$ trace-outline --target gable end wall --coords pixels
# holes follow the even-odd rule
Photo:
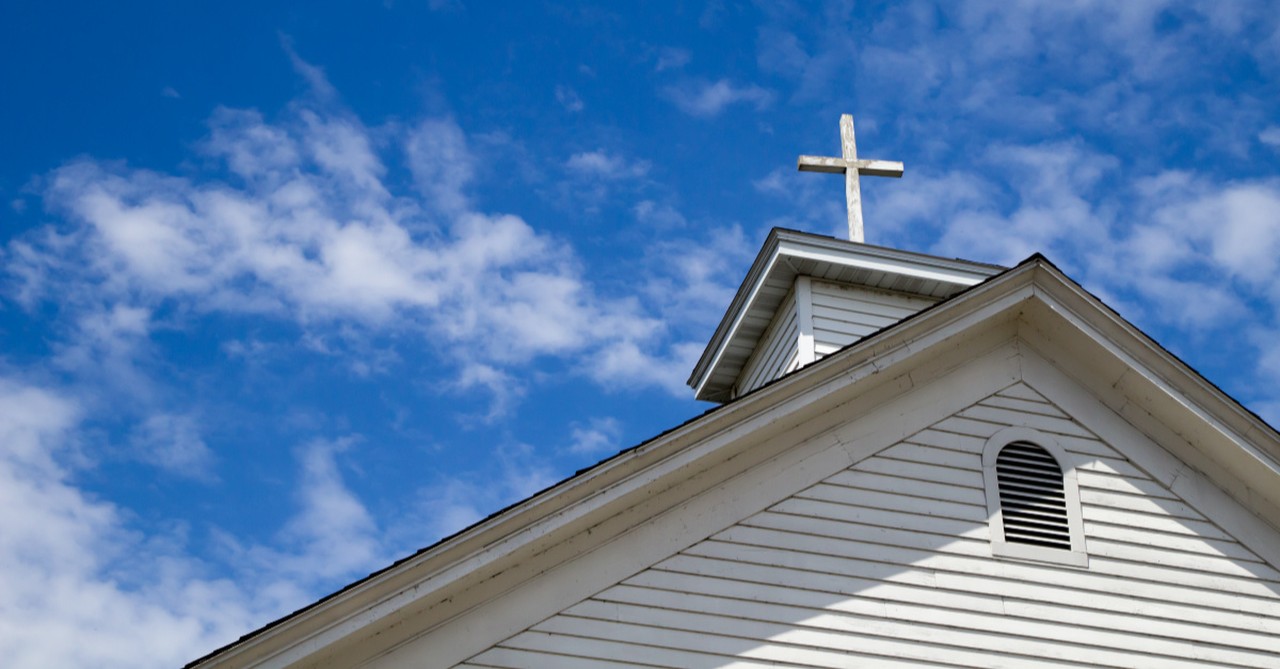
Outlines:
[[[971,666],[998,667],[1099,666],[1130,667],[1276,666],[1280,661],[1280,572],[1124,456],[1124,444],[1107,444],[1029,386],[1019,382],[550,617],[458,666],[468,668],[666,666],[670,667],[861,666]],[[1013,425],[1049,433],[1071,456],[1078,475],[1089,564],[1081,568],[992,557],[981,466],[982,447],[990,436]]]
[[[937,298],[927,298],[900,293],[838,284],[815,280],[812,284],[813,324],[816,356],[822,357],[838,350],[868,335],[920,311],[937,302]]]
[[[735,396],[743,395],[797,368],[799,364],[799,313],[797,307],[797,294],[794,287],[783,301],[770,324],[760,339],[755,351],[744,367],[735,391]]]

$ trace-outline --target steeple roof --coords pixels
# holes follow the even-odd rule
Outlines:
[[[805,276],[843,285],[873,289],[939,300],[949,297],[1002,271],[1001,266],[909,252],[781,228],[773,228],[688,380],[698,399],[722,402],[732,399],[735,384],[798,277]]]

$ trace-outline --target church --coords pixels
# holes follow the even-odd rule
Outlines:
[[[800,156],[800,170],[844,174],[849,216],[849,240],[777,228],[770,233],[688,380],[696,397],[719,405],[187,665],[197,669],[339,667],[379,669],[657,667],[749,669],[768,667],[1280,667],[1280,434],[1037,254],[1009,268],[863,244],[860,176],[901,176],[902,163],[858,158],[852,117],[844,116],[840,157]]]

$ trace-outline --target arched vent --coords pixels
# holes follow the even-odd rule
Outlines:
[[[1027,544],[1049,548],[1071,550],[1071,541],[1062,471],[1054,457],[1042,447],[1027,442],[1013,442],[1004,447],[998,454],[996,467],[1005,542]]]

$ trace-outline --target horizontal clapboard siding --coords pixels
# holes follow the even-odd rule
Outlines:
[[[917,296],[818,281],[813,281],[812,286],[812,301],[815,353],[820,357],[831,353],[858,340],[863,337],[895,323],[933,304],[936,300]]]
[[[773,320],[761,337],[759,345],[744,367],[735,395],[742,395],[771,381],[798,367],[799,339],[799,326],[795,292],[793,291],[784,300]]]
[[[907,666],[1043,667],[1082,666],[1123,667],[1280,666],[1280,573],[1025,385],[1019,383],[615,585],[473,658],[467,667],[818,667]],[[992,558],[981,467],[983,445],[992,434],[1015,423],[1050,433],[1076,462],[1090,563],[1087,568]]]

